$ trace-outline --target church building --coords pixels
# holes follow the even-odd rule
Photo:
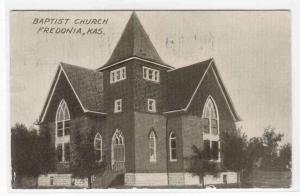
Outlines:
[[[95,70],[60,62],[39,119],[41,130],[49,130],[51,137],[51,144],[55,149],[55,173],[40,176],[38,182],[40,186],[86,186],[86,180],[73,180],[70,171],[70,164],[74,158],[74,144],[76,133],[85,138],[88,134],[93,134],[94,149],[96,161],[100,163],[104,161],[107,163],[107,171],[103,174],[95,175],[92,182],[94,187],[103,187],[103,181],[111,182],[121,173],[123,177],[125,186],[167,186],[200,185],[202,180],[188,172],[188,158],[193,154],[192,145],[196,146],[210,154],[211,161],[222,163],[220,133],[236,129],[235,123],[240,120],[218,71],[214,59],[210,59],[177,69],[165,63],[160,57],[136,15],[133,12],[116,46],[107,62],[102,66]],[[235,172],[225,171],[215,176],[205,176],[206,184],[236,183],[238,179]]]

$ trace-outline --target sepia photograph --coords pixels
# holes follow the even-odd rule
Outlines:
[[[292,79],[291,46],[291,12],[287,10],[125,10],[121,11],[87,10],[10,10],[9,15],[10,79],[10,106],[11,110],[10,149],[10,184],[12,189],[188,189],[249,189],[292,188]]]

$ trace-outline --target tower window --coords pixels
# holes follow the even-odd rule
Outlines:
[[[160,81],[159,74],[159,70],[153,69],[147,67],[143,67],[143,78],[147,80],[153,81],[154,82],[158,82]]]
[[[127,79],[126,78],[126,67],[121,67],[121,68],[114,70],[110,72],[110,83],[115,83],[119,81]]]
[[[148,99],[148,111],[151,112],[156,112],[156,100],[152,99]]]
[[[115,99],[114,106],[114,113],[117,113],[122,112],[122,99],[117,99],[116,101]]]

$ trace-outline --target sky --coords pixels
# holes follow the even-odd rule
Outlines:
[[[276,128],[276,132],[285,134],[284,142],[290,142],[292,134],[291,81],[290,16],[289,11],[135,11],[156,49],[164,62],[177,68],[189,65],[213,57],[226,87],[237,111],[243,120],[237,124],[250,137],[261,136],[265,128],[269,126]],[[37,11],[13,11],[10,18],[10,53],[11,125],[20,122],[30,126],[38,119],[59,63],[64,62],[88,68],[95,69],[102,66],[109,58],[132,12],[128,11]],[[49,33],[43,32],[44,28],[52,28],[56,31],[74,27],[77,31],[80,27],[82,32],[78,34]],[[75,19],[108,19],[106,23],[96,24],[74,24]],[[63,19],[62,23],[69,19],[66,24],[44,24],[45,18],[54,19]],[[89,28],[101,33],[87,34]],[[40,24],[34,24],[38,18]]]

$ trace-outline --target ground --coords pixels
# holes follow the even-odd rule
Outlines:
[[[255,170],[250,176],[243,184],[242,186],[245,188],[287,188],[291,187],[291,181],[292,175],[290,171],[267,171]]]

